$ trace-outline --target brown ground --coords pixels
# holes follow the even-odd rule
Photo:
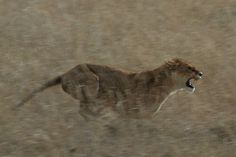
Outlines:
[[[0,0],[0,131],[0,157],[7,157],[236,157],[236,89],[236,0],[230,0],[131,0]],[[192,95],[185,92],[181,92],[171,97],[164,106],[155,120],[133,120],[127,121],[117,120],[108,126],[104,126],[103,122],[92,122],[88,124],[79,116],[77,102],[63,92],[60,87],[54,87],[40,94],[29,102],[20,110],[15,112],[10,109],[26,95],[45,81],[63,73],[77,64],[87,62],[91,63],[106,64],[125,69],[137,71],[157,67],[165,61],[174,57],[181,57],[190,61],[204,72],[205,78],[198,83],[196,92]]]

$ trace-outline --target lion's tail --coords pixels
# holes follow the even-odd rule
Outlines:
[[[35,96],[36,94],[50,87],[57,85],[61,83],[61,77],[59,76],[47,82],[40,87],[36,89],[23,99],[21,102],[16,105],[17,108],[23,106],[24,104],[25,103]]]

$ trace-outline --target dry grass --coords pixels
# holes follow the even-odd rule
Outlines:
[[[0,0],[0,98],[0,157],[143,157],[236,157],[236,94],[235,90],[236,72],[236,5],[235,0],[180,0],[176,1],[172,0],[68,0]],[[60,87],[52,88],[40,94],[27,104],[19,111],[12,111],[10,108],[22,99],[25,95],[45,81],[66,71],[79,63],[87,62],[110,65],[124,69],[138,71],[156,67],[165,61],[174,57],[182,57],[191,62],[204,72],[205,77],[197,86],[197,91],[192,95],[182,92],[170,98],[155,120],[132,120],[128,121],[118,120],[105,127],[103,123],[93,122],[86,124],[78,114],[77,102],[63,92]]]

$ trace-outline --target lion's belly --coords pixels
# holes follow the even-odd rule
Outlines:
[[[112,113],[116,113],[123,117],[127,117],[125,116],[136,118],[140,118],[151,117],[153,113],[154,113],[156,108],[154,104],[155,100],[155,97],[140,96],[140,95],[129,93],[125,95],[124,92],[117,91],[113,90],[106,90],[106,92],[99,93],[99,94],[96,99],[94,104],[90,104],[90,109],[98,115],[103,116],[106,114]]]
[[[102,116],[105,114],[108,114],[108,112],[116,113],[123,117],[140,118],[147,118],[151,117],[155,110],[154,109],[153,104],[149,104],[137,103],[137,101],[130,99],[115,100],[113,99],[99,99],[96,101],[100,104],[96,107],[95,105],[93,110],[96,110],[97,113]]]

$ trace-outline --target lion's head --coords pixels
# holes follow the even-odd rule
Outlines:
[[[178,58],[172,60],[167,62],[166,64],[171,72],[172,78],[174,81],[177,89],[184,89],[188,91],[193,92],[195,91],[195,87],[193,83],[193,81],[197,81],[197,80],[201,79],[201,78],[203,74],[202,72],[198,70],[194,67],[183,60]]]

